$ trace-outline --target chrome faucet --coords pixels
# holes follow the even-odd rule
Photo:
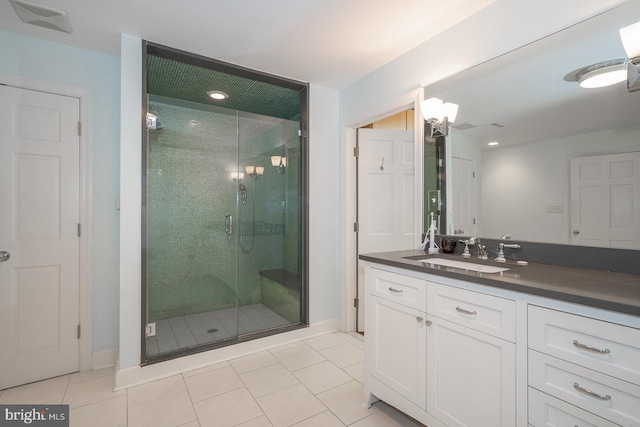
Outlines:
[[[520,244],[506,244],[501,242],[500,244],[499,242],[499,251],[496,258],[495,257],[495,261],[500,262],[506,262],[505,254],[503,249],[506,248],[518,249],[522,247],[521,246]]]
[[[476,245],[477,249],[477,256],[479,259],[486,260],[488,259],[488,256],[484,246],[481,241],[480,238],[476,237],[471,237],[468,241],[468,245]]]

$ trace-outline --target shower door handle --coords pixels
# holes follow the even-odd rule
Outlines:
[[[231,235],[233,232],[233,220],[232,215],[228,214],[225,217],[225,231],[227,235]]]

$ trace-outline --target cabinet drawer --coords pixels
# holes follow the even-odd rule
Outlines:
[[[572,426],[585,427],[618,427],[617,424],[612,423],[572,405],[529,387],[528,391],[529,413],[529,426],[540,427]]]
[[[632,384],[577,365],[534,351],[529,349],[528,354],[529,377],[528,382],[530,386],[567,402],[615,423],[626,426],[640,426],[640,387]]]
[[[434,283],[428,283],[427,312],[433,315],[509,341],[515,342],[515,301],[467,290]]]
[[[529,306],[528,317],[528,342],[529,348],[575,363],[636,384],[640,385],[640,330],[634,328],[550,309],[533,306]]]
[[[370,292],[375,295],[397,303],[424,311],[426,306],[426,281],[411,277],[385,271],[374,269],[369,270],[373,277],[372,288]]]

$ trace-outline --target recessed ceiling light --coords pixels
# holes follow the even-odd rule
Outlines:
[[[210,98],[217,100],[224,100],[228,98],[230,96],[226,93],[221,91],[214,90],[212,91],[208,91],[207,93]]]
[[[499,145],[499,142],[495,141],[492,141],[487,144],[490,146],[495,146]]]

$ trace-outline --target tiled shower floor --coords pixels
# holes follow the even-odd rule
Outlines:
[[[151,356],[168,353],[179,350],[235,337],[237,327],[240,335],[271,329],[287,325],[292,323],[260,303],[255,304],[231,308],[161,320],[156,322],[156,336],[147,338],[147,354]],[[236,322],[236,315],[239,315],[239,322]]]

